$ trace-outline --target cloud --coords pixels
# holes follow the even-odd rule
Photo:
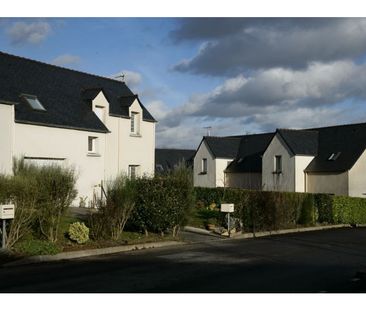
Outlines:
[[[129,88],[135,89],[136,88],[140,85],[142,81],[142,77],[140,73],[133,71],[127,70],[123,70],[118,73],[112,76],[114,78],[119,77],[122,75],[124,76],[124,80]]]
[[[185,104],[169,110],[164,107],[157,105],[156,109],[161,109],[166,112],[160,115],[157,131],[159,139],[157,143],[169,146],[169,142],[175,146],[190,147],[196,143],[204,133],[203,126],[213,126],[214,135],[229,135],[272,131],[277,127],[294,128],[309,128],[358,121],[364,110],[362,103],[366,98],[366,64],[356,64],[351,61],[337,61],[330,63],[312,62],[304,69],[273,68],[255,71],[250,76],[239,75],[228,79],[208,93],[193,95]]]
[[[366,100],[366,65],[357,65],[350,61],[339,61],[331,63],[311,63],[305,70],[298,70],[279,68],[257,71],[247,78],[242,75],[227,80],[220,86],[216,88],[211,92],[192,99],[183,106],[179,108],[180,114],[211,117],[231,117],[239,115],[244,116],[254,114],[269,108],[282,109],[291,109],[295,107],[310,107],[327,106],[347,100]]]
[[[61,66],[78,64],[80,61],[80,57],[75,55],[68,54],[64,54],[62,55],[61,55],[52,60],[52,63],[55,65]]]
[[[182,26],[170,35],[178,41],[190,40],[194,39],[203,41],[198,53],[191,59],[182,61],[173,67],[176,71],[215,76],[234,76],[245,71],[278,67],[298,69],[307,67],[310,62],[328,62],[351,59],[362,56],[366,51],[366,19],[361,18],[325,19],[245,19],[222,19],[197,19],[185,21]],[[197,34],[193,34],[196,29]]]
[[[10,39],[12,45],[18,45],[31,44],[35,45],[40,43],[46,39],[50,34],[52,30],[50,24],[46,22],[39,21],[37,22],[16,22],[6,30],[6,33]]]

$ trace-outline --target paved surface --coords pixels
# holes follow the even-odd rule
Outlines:
[[[185,233],[184,238],[196,241],[188,245],[139,251],[53,263],[36,264],[26,266],[0,269],[0,292],[147,292],[151,293],[164,292],[241,292],[366,292],[365,270],[366,266],[366,228],[357,228],[301,233],[245,240],[223,240],[208,236],[193,235]]]

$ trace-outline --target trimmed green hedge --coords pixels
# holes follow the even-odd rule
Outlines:
[[[279,230],[280,229],[293,228],[299,226],[310,226],[318,224],[366,224],[366,199],[359,198],[335,196],[324,194],[296,193],[282,192],[254,191],[241,189],[223,188],[203,188],[195,187],[196,206],[209,206],[216,203],[217,207],[222,203],[235,203],[235,208],[234,217],[238,218],[241,222],[241,230],[246,231]]]

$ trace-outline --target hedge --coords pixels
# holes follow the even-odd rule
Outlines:
[[[241,224],[241,230],[246,232],[251,231],[274,230],[293,228],[299,226],[312,226],[318,224],[366,224],[366,199],[341,196],[334,196],[326,194],[318,194],[286,192],[253,191],[249,190],[226,188],[205,188],[195,187],[196,207],[202,206],[207,207],[216,204],[217,208],[223,203],[235,203],[235,210],[233,217],[239,219]]]

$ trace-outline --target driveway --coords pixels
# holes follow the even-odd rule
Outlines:
[[[241,293],[254,292],[284,292],[288,293],[299,292],[366,292],[366,283],[361,272],[366,270],[366,229],[360,228],[354,229],[348,228],[259,238],[247,240],[226,240],[200,237],[193,243],[181,246],[130,252],[105,256],[92,257],[75,260],[40,264],[0,269],[0,292],[121,292],[174,293],[235,292]]]

